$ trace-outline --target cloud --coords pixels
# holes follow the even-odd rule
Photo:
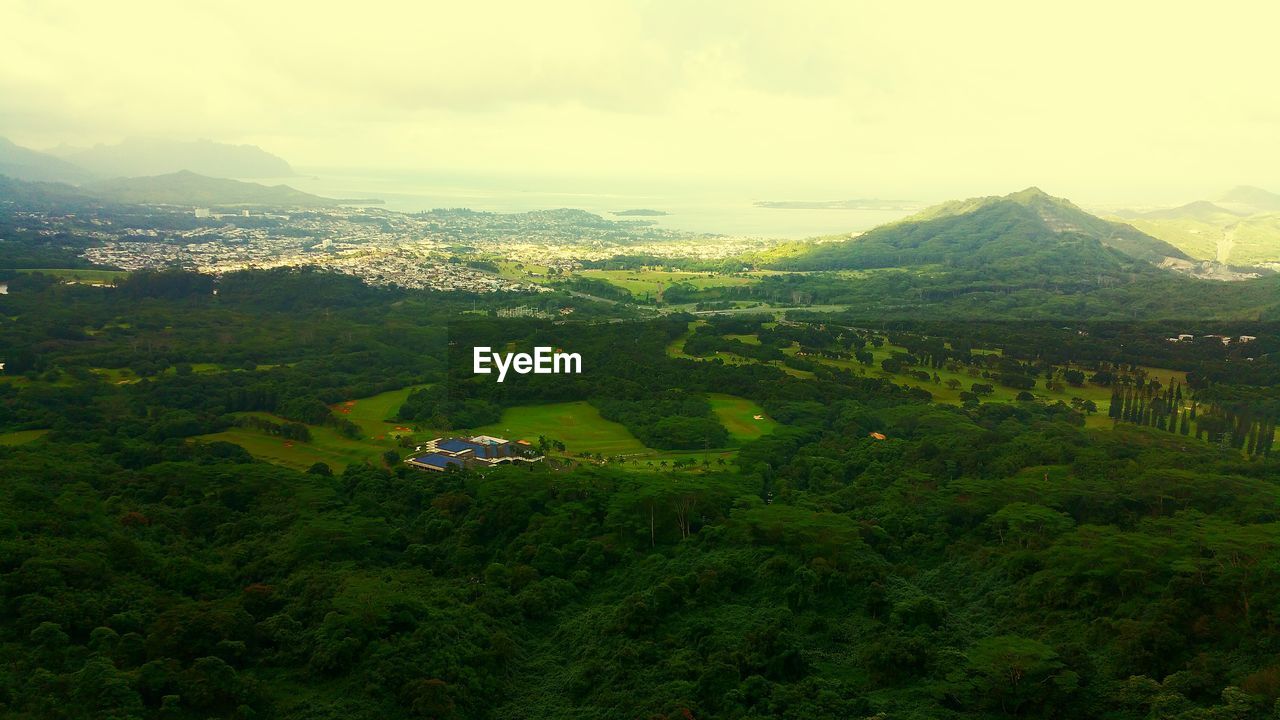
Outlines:
[[[1280,100],[1271,90],[1271,38],[1280,10],[1264,2],[1228,2],[1192,12],[1164,3],[1077,3],[1069,7],[1007,2],[981,3],[760,2],[688,3],[645,1],[315,4],[310,2],[0,2],[6,42],[0,49],[0,134],[34,145],[111,141],[134,134],[258,143],[300,165],[386,166],[502,172],[697,178],[749,184],[919,196],[912,188],[945,194],[1001,190],[1032,182],[1086,197],[1174,191],[1273,177],[1280,155],[1273,136]]]

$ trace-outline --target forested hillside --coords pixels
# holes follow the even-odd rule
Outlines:
[[[940,265],[1015,273],[1023,269],[1039,268],[1043,273],[1070,276],[1135,272],[1143,264],[1157,263],[1167,257],[1187,259],[1179,249],[1124,224],[1107,221],[1088,214],[1064,199],[1051,197],[1035,187],[1002,197],[984,197],[938,205],[897,223],[887,224],[846,241],[827,243],[776,264],[781,268],[799,270],[859,269]]]
[[[1278,693],[1275,561],[1280,534],[1274,468],[1152,431],[1082,431],[1068,415],[991,407],[963,413],[889,399],[869,387],[826,407],[784,402],[772,408],[793,427],[744,449],[734,471],[679,477],[596,470],[424,478],[410,470],[353,466],[339,476],[303,474],[257,463],[233,446],[168,444],[141,462],[104,433],[2,450],[6,667],[0,698],[16,717],[382,717],[862,717],[1151,717],[1266,717]]]
[[[0,707],[12,718],[992,718],[1272,718],[1280,694],[1280,487],[1276,459],[1260,447],[1101,414],[1042,394],[1052,383],[1113,384],[1149,409],[1175,391],[1145,382],[1144,362],[1180,369],[1179,403],[1194,397],[1205,417],[1275,418],[1274,362],[1258,359],[1250,387],[1229,371],[1241,348],[1165,341],[1169,327],[1024,325],[999,351],[990,348],[1011,326],[966,324],[846,329],[829,319],[720,318],[699,326],[690,315],[618,323],[602,314],[571,323],[480,316],[469,297],[368,288],[347,277],[278,270],[211,278],[187,273],[136,274],[112,289],[59,284],[31,274],[0,296],[0,340],[21,351],[0,385],[0,604]],[[319,432],[366,437],[344,403],[399,387],[419,387],[384,425],[412,424],[413,437],[510,418],[509,410],[582,400],[657,452],[714,447],[729,461],[653,465],[562,452],[534,466],[434,474],[411,469],[396,451],[338,468],[318,462],[305,472],[255,459],[261,448],[205,439],[228,426],[281,446],[320,444]],[[502,347],[559,346],[584,354],[583,375],[513,377],[501,384],[470,374],[468,348],[481,343]],[[1017,401],[976,393],[959,405],[942,402],[938,379],[903,385],[863,361],[888,338],[903,354],[888,357],[902,374],[970,369],[976,381],[1033,388]],[[757,405],[777,427],[753,440],[730,439],[708,399],[728,394]],[[268,435],[268,422],[293,423],[289,435]],[[1122,367],[1114,337],[1135,347]],[[1251,347],[1270,353],[1273,336]]]

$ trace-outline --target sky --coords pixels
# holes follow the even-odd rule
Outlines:
[[[34,148],[116,142],[132,135],[256,144],[300,167],[558,177],[728,188],[793,199],[931,199],[1007,192],[1031,185],[1084,202],[1167,202],[1206,197],[1240,183],[1280,190],[1280,55],[1274,51],[1280,4],[1272,2],[1072,2],[709,2],[591,0],[587,2],[177,2],[0,1],[0,135]]]

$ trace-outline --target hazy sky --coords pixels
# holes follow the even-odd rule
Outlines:
[[[884,197],[931,198],[1010,191],[1032,184],[1086,202],[1192,199],[1242,182],[1280,189],[1280,54],[1276,50],[1280,5],[1273,2],[851,2],[405,2],[76,2],[0,0],[0,134],[32,147],[108,142],[136,134],[257,144],[304,168],[330,166],[617,178],[732,186],[804,198]]]

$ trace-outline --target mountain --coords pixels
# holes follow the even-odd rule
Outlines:
[[[1265,212],[1280,212],[1280,195],[1254,186],[1237,186],[1217,198],[1217,202],[1234,210],[1239,210],[1246,214]]]
[[[322,207],[339,205],[339,201],[306,193],[285,185],[270,186],[228,179],[207,177],[187,170],[164,175],[116,179],[92,182],[81,187],[82,191],[104,201],[131,204],[205,205],[210,206],[240,205],[302,207]]]
[[[1134,219],[1149,219],[1153,220],[1174,219],[1194,219],[1203,221],[1216,222],[1230,218],[1239,218],[1242,214],[1215,204],[1209,201],[1200,200],[1188,203],[1184,205],[1172,208],[1166,208],[1140,213],[1130,213],[1127,217]]]
[[[1241,186],[1221,195],[1216,202],[1200,200],[1176,207],[1145,212],[1119,211],[1114,216],[1143,232],[1174,245],[1195,259],[1237,266],[1255,266],[1280,262],[1280,196],[1258,188]]]
[[[822,244],[778,263],[779,267],[801,270],[838,269],[866,269],[938,265],[990,273],[1022,271],[1071,275],[1141,271],[1168,258],[1190,259],[1177,248],[1125,224],[1097,218],[1064,199],[1053,197],[1034,187],[1010,195],[973,198],[936,205],[904,220],[880,227],[846,241]]]
[[[19,146],[5,138],[0,137],[0,174],[19,180],[45,182],[66,182],[77,183],[90,179],[92,174],[72,163],[54,156]]]
[[[0,209],[8,205],[28,210],[77,212],[82,209],[101,205],[99,200],[84,193],[78,188],[64,183],[20,180],[0,174]]]
[[[1141,231],[1175,246],[1194,259],[1205,261],[1220,261],[1225,260],[1222,250],[1225,232],[1241,220],[1241,215],[1211,202],[1202,200],[1171,208],[1160,209],[1146,212],[1124,211],[1116,213],[1116,217]]]
[[[134,138],[115,145],[98,145],[92,148],[72,151],[64,155],[64,159],[103,177],[137,177],[169,174],[184,170],[207,176],[226,178],[273,178],[293,176],[295,172],[286,161],[255,146],[223,144],[207,140],[187,141],[174,141]]]

